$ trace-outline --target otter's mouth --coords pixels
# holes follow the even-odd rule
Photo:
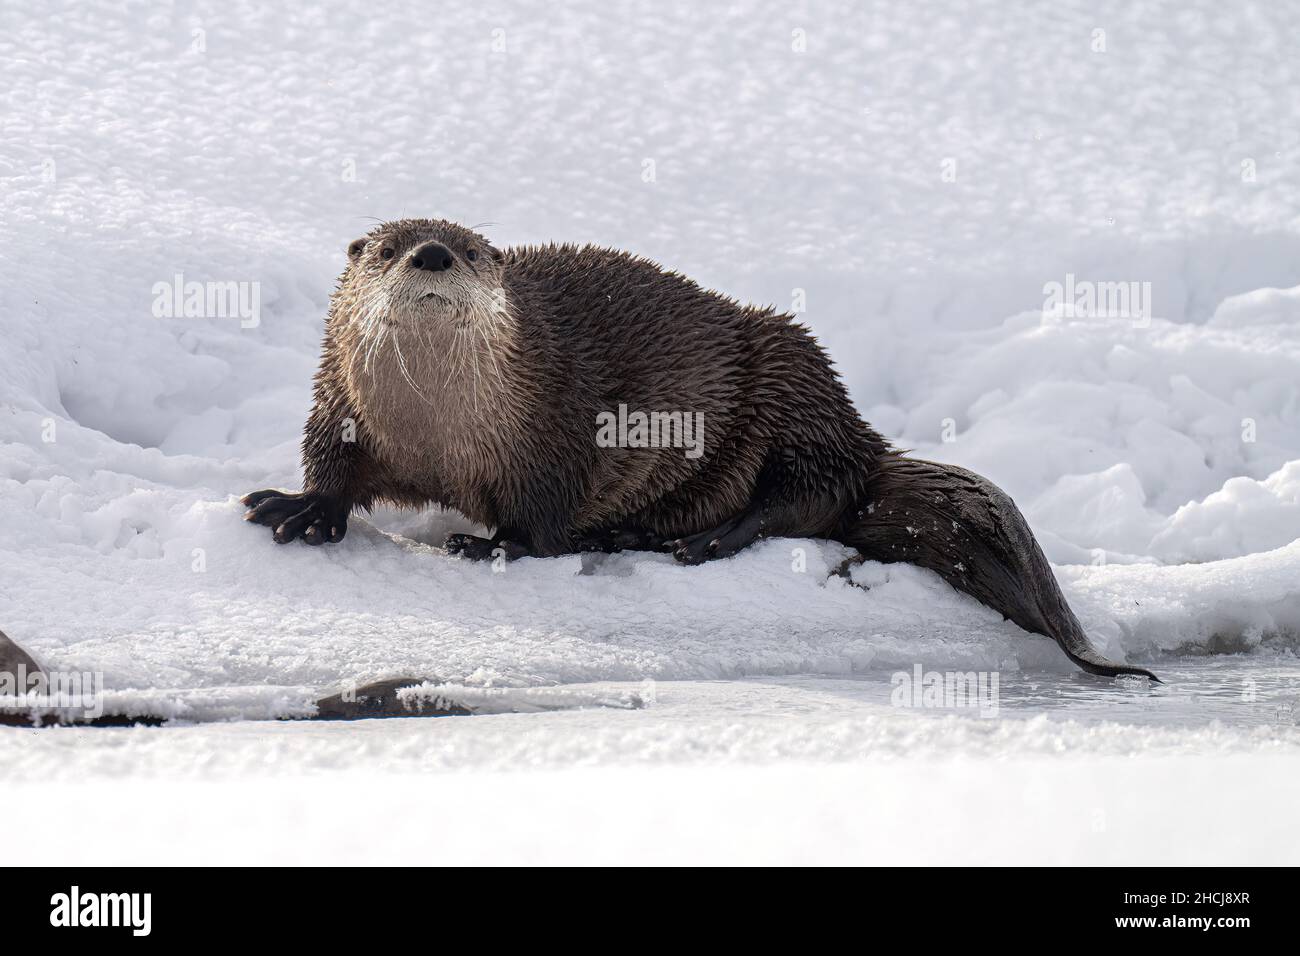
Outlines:
[[[427,290],[416,293],[413,298],[414,302],[417,306],[445,305],[450,305],[452,300],[447,296],[437,291]]]

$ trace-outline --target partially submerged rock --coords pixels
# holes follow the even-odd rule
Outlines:
[[[423,678],[396,678],[376,682],[317,700],[318,711],[315,719],[354,719],[384,717],[448,716],[461,716],[473,713],[470,709],[443,696],[400,694],[403,689],[439,682]]]

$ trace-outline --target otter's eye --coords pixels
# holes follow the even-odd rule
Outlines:
[[[466,257],[469,261],[473,262],[478,258],[478,254],[476,250],[470,247],[466,252]]]
[[[388,260],[392,259],[395,253],[391,247],[384,247],[380,253],[381,259]]]

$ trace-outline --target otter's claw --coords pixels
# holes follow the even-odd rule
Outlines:
[[[495,552],[500,549],[504,558],[509,562],[526,556],[530,553],[527,548],[513,541],[502,539],[495,540],[464,533],[454,533],[447,536],[444,546],[449,554],[462,555],[468,559],[477,561],[493,559],[497,556]]]
[[[265,490],[246,495],[241,501],[250,508],[244,515],[245,520],[271,527],[275,542],[284,544],[299,538],[312,545],[339,542],[346,536],[349,507],[337,499],[313,492],[289,493],[273,490]]]
[[[763,525],[759,512],[751,511],[709,530],[665,543],[673,552],[674,557],[681,563],[692,565],[715,559],[730,557],[751,544],[760,537]]]

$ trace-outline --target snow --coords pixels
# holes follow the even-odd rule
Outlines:
[[[1085,858],[1101,865],[1142,865],[1157,857],[1173,865],[1295,865],[1298,830],[1293,812],[1299,794],[1291,758],[1265,757],[1198,761],[1157,758],[1138,766],[1123,758],[1061,764],[1050,777],[1033,760],[894,764],[887,778],[868,765],[786,765],[691,769],[676,767],[509,771],[479,775],[447,773],[433,785],[425,772],[333,776],[326,794],[318,777],[274,776],[252,789],[227,780],[200,785],[165,780],[104,782],[90,805],[73,789],[54,790],[41,809],[55,818],[76,818],[97,838],[89,845],[80,826],[40,833],[42,855],[74,865],[386,865],[395,860],[441,867],[493,865],[707,865],[723,858],[738,865],[985,865],[989,863],[1068,865]],[[1237,826],[1206,826],[1206,816],[1248,804],[1273,824],[1241,835]],[[1194,794],[1211,790],[1216,799],[1176,801],[1156,815],[1140,796],[1147,793]],[[202,830],[238,838],[205,840],[195,833],[195,793],[203,794]],[[953,792],[976,795],[956,816],[950,812]],[[147,806],[148,814],[123,815],[122,807]],[[181,837],[171,847],[159,842],[159,833]]]
[[[1045,685],[1003,696],[1004,717],[990,720],[946,714],[902,717],[871,682],[797,678],[663,684],[648,710],[576,710],[481,717],[304,724],[242,722],[140,730],[58,729],[0,735],[0,755],[22,759],[23,774],[5,789],[11,806],[39,804],[60,826],[38,828],[30,838],[48,858],[74,863],[317,864],[662,863],[729,861],[740,863],[1046,863],[1295,864],[1297,857],[1295,748],[1300,741],[1299,709],[1282,724],[1265,701],[1242,707],[1239,690],[1188,671],[1176,674],[1181,696],[1191,687],[1216,717],[1245,709],[1256,723],[1246,729],[1215,722],[1193,729],[1171,726],[1166,715],[1144,724],[1145,690],[1075,684],[1074,697],[1044,711]]]
[[[62,801],[67,850],[94,832],[123,860],[166,857],[190,800],[243,827],[239,841],[190,837],[183,854],[305,854],[266,828],[331,826],[357,862],[416,858],[436,847],[451,859],[759,858],[840,860],[938,852],[905,833],[957,833],[970,859],[1189,862],[1198,808],[1233,808],[1198,861],[1295,862],[1283,809],[1294,804],[1300,592],[1300,108],[1294,97],[1300,66],[1284,8],[1138,2],[1064,9],[1015,4],[662,5],[614,16],[592,1],[544,9],[449,8],[424,29],[401,10],[198,3],[182,12],[79,2],[5,11],[0,122],[0,627],[49,668],[102,673],[109,710],[179,719],[163,730],[0,730],[0,758],[35,779],[92,781],[108,806],[177,807],[105,835],[99,813],[39,782],[16,783],[0,801]],[[326,301],[349,242],[379,218],[433,215],[476,224],[496,242],[588,241],[635,250],[744,300],[796,307],[829,348],[867,419],[916,454],[973,468],[1003,486],[1024,509],[1078,614],[1106,655],[1153,666],[1169,686],[1136,688],[1082,678],[1050,641],[1029,635],[915,567],[864,565],[850,583],[830,575],[845,549],[812,541],[768,541],[731,560],[689,569],[656,555],[523,561],[497,574],[437,549],[458,515],[384,513],[354,522],[340,547],[279,547],[240,520],[240,493],[299,482],[297,453]],[[315,696],[397,674],[439,680],[490,716],[322,726],[232,720],[306,715]],[[915,666],[1000,674],[1003,712],[996,720],[889,708],[890,675]],[[383,841],[350,794],[372,773],[392,819],[424,820],[432,773],[477,793],[456,836],[412,821],[409,846]],[[257,321],[154,316],[155,286],[185,280],[258,283]],[[1051,315],[1048,285],[1149,282],[1149,310],[1129,317]],[[339,790],[332,818],[302,812],[322,774]],[[651,680],[649,707],[622,708]],[[1110,822],[1092,836],[1095,805]]]

